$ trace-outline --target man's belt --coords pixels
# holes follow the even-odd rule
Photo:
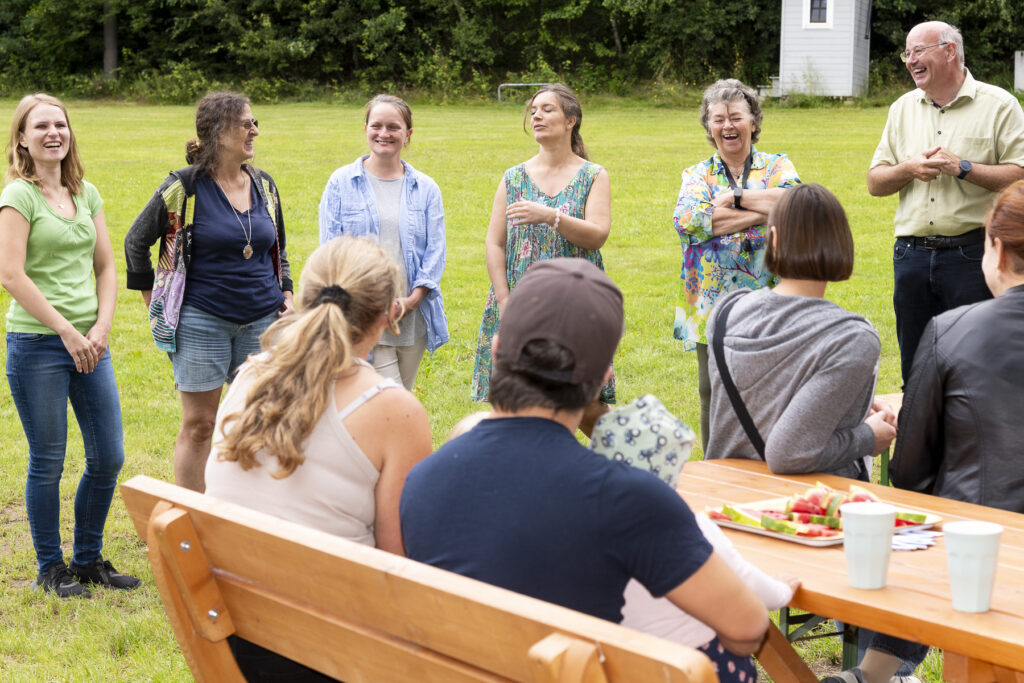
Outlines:
[[[980,243],[984,241],[984,228],[979,227],[963,234],[955,236],[930,235],[926,236],[901,236],[896,239],[905,241],[916,247],[935,250],[948,249]]]

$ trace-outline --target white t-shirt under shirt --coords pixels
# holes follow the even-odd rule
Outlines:
[[[400,279],[403,284],[403,297],[408,295],[408,275],[402,248],[400,228],[400,207],[405,178],[389,179],[378,178],[367,172],[366,177],[374,194],[380,221],[379,243],[399,266]],[[379,343],[388,346],[411,346],[421,337],[426,335],[427,328],[422,314],[418,309],[399,320],[399,335],[394,335],[388,330],[384,331]]]

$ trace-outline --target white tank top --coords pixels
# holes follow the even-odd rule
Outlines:
[[[304,447],[305,461],[288,477],[277,479],[272,476],[278,469],[278,461],[261,450],[255,457],[260,465],[245,471],[235,462],[222,461],[217,458],[223,438],[221,427],[223,416],[242,409],[252,379],[243,366],[218,411],[213,447],[205,469],[206,494],[315,528],[374,547],[375,491],[379,472],[354,441],[343,425],[343,420],[381,391],[401,386],[392,379],[384,379],[339,411],[335,403],[333,385],[327,408],[313,429]]]

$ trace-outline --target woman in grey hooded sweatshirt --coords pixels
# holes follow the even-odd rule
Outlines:
[[[732,292],[718,301],[707,324],[711,389],[710,440],[705,458],[764,459],[773,473],[786,474],[818,472],[869,480],[871,457],[886,450],[896,435],[896,418],[889,407],[873,400],[881,347],[877,332],[866,319],[824,299],[827,283],[848,280],[853,270],[854,245],[845,212],[836,197],[820,184],[804,184],[787,191],[770,212],[766,266],[781,279],[775,288]],[[926,646],[862,628],[860,635],[862,656],[859,666],[823,680],[827,683],[888,683],[897,670],[905,682],[927,654]],[[730,388],[722,370],[723,362],[734,385]],[[749,417],[746,426],[740,416],[745,411]]]
[[[886,450],[896,434],[893,411],[873,400],[880,353],[879,335],[866,319],[824,299],[827,284],[848,279],[852,272],[854,251],[852,235],[843,208],[833,194],[819,184],[806,184],[787,191],[770,213],[766,266],[781,279],[775,288],[732,292],[719,300],[708,321],[711,393],[710,438],[705,458],[765,459],[771,471],[781,474],[819,472],[867,480],[870,469],[870,457]],[[724,382],[719,352],[739,395],[731,398]],[[741,401],[749,415],[753,434],[741,423],[734,398]]]

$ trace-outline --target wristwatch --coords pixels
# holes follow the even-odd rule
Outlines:
[[[961,160],[959,163],[960,172],[957,176],[958,179],[964,179],[968,173],[970,173],[972,169],[972,163],[967,160]]]
[[[741,205],[741,201],[743,189],[742,187],[738,187],[733,190],[734,199],[733,204],[733,208],[737,210],[745,210]]]

